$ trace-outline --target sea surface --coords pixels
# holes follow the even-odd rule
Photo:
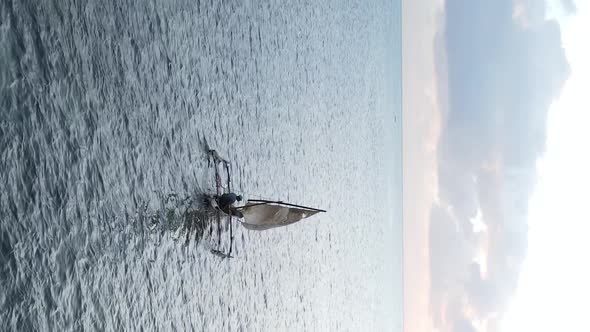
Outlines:
[[[402,330],[401,134],[400,1],[182,1],[36,1],[0,0],[0,331],[363,331]],[[215,183],[206,156],[207,145],[231,161],[233,189],[247,197],[277,199],[329,210],[290,226],[261,232],[249,231],[236,224],[233,259],[223,259],[211,253],[218,241],[202,197],[215,191]],[[227,236],[223,232],[221,246],[227,249]]]

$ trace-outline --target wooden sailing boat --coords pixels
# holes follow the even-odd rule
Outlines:
[[[233,238],[233,227],[232,218],[238,218],[242,226],[250,230],[260,231],[289,225],[310,217],[320,212],[326,212],[325,210],[279,201],[255,199],[249,199],[245,205],[221,211],[214,196],[209,200],[212,207],[216,209],[217,222],[220,226],[222,214],[229,219],[229,226],[230,246],[227,254],[222,253],[219,249],[213,251],[214,253],[223,257],[231,257]],[[228,193],[231,192],[231,188],[230,165],[228,161],[220,157],[218,153],[214,150],[209,150],[209,165],[213,160],[215,171],[216,193],[216,197],[220,197],[226,189]],[[223,187],[218,165],[222,163],[226,172],[227,182],[225,188]],[[220,232],[221,228],[218,226],[218,248],[220,245]]]

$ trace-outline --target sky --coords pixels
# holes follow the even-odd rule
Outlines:
[[[431,331],[431,321],[423,317],[428,316],[429,300],[428,295],[429,283],[428,260],[429,253],[428,242],[428,219],[430,207],[434,199],[436,186],[436,159],[435,150],[440,128],[440,124],[436,91],[438,90],[435,76],[433,39],[435,35],[435,23],[438,19],[440,7],[435,5],[432,0],[403,1],[402,12],[402,87],[403,164],[404,264],[403,268],[404,280],[404,331]]]
[[[404,145],[405,327],[406,331],[460,331],[590,330],[583,318],[583,302],[575,302],[579,294],[590,295],[584,282],[590,274],[584,267],[584,253],[589,251],[583,239],[589,229],[582,221],[590,219],[583,200],[590,183],[584,170],[590,169],[582,147],[590,137],[584,127],[590,118],[583,109],[589,105],[583,94],[589,72],[584,62],[589,56],[582,40],[590,14],[586,8],[571,0],[540,1],[536,0],[457,0],[435,1],[404,1],[403,45],[404,95]]]

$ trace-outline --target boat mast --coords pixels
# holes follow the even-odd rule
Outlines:
[[[305,206],[288,203],[281,201],[262,200],[254,199],[249,199],[250,202],[255,202],[255,204],[247,205],[242,207],[242,208],[247,207],[266,204],[272,203],[270,204],[279,204],[294,207],[306,209],[319,212],[328,212],[325,210],[319,209]]]

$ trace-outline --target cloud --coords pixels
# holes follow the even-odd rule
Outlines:
[[[570,70],[561,43],[560,27],[555,21],[545,21],[545,2],[538,0],[446,0],[446,17],[444,29],[435,40],[435,49],[446,49],[437,63],[437,71],[447,81],[440,84],[448,89],[444,115],[444,122],[437,150],[438,158],[439,200],[432,207],[430,224],[431,312],[435,322],[451,331],[471,331],[472,325],[462,323],[472,319],[485,320],[501,315],[516,287],[521,264],[526,254],[528,228],[526,222],[528,200],[534,189],[536,178],[536,161],[545,151],[547,110],[558,96]],[[487,230],[484,237],[474,233],[471,222],[480,211]],[[485,266],[473,263],[483,245],[486,253]],[[455,310],[449,310],[449,304],[460,306]]]
[[[458,319],[454,324],[452,332],[476,332],[476,330],[472,323],[468,321],[465,319]]]
[[[470,250],[468,242],[459,230],[449,211],[440,206],[433,206],[431,213],[431,221],[429,230],[430,248],[430,270],[431,294],[430,298],[431,306],[432,318],[435,324],[440,325],[447,320],[446,313],[442,310],[455,310],[462,294],[462,286],[466,281],[469,274],[468,265],[471,259],[470,254]]]
[[[561,0],[561,4],[563,8],[567,13],[571,14],[576,13],[577,9],[576,5],[574,1],[575,0]]]

